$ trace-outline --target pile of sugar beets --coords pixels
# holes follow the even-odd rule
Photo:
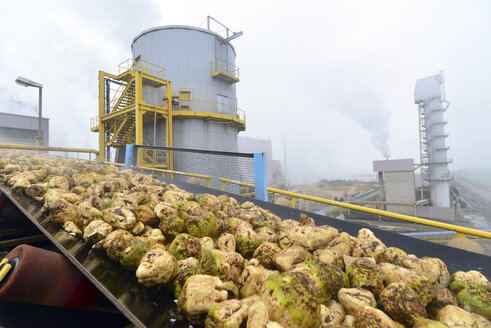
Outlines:
[[[214,327],[491,327],[491,283],[478,271],[449,273],[445,264],[439,258],[409,256],[402,249],[386,246],[368,229],[360,229],[356,238],[329,226],[316,226],[311,218],[302,215],[299,221],[284,220],[248,201],[242,204],[227,195],[191,194],[171,184],[163,183],[150,176],[84,162],[42,157],[15,152],[6,152],[0,155],[0,179],[10,187],[10,192],[29,197],[43,204],[53,222],[60,224],[65,230],[82,238],[94,248],[105,250],[108,257],[135,272],[138,282],[148,287],[163,285],[173,290],[180,310],[193,325]]]

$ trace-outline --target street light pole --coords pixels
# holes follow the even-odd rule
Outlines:
[[[40,139],[43,143],[40,145],[44,145],[42,126],[42,91],[43,85],[39,83],[23,77],[20,76],[14,81],[18,84],[25,87],[35,87],[39,89],[39,108],[38,129],[38,136],[36,137],[37,145],[38,145]]]
[[[38,128],[38,139],[39,145],[45,146],[44,145],[42,126],[42,87],[39,87],[39,109]]]

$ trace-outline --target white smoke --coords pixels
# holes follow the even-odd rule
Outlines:
[[[331,91],[330,95],[337,94],[330,102],[332,106],[343,114],[354,121],[362,128],[369,132],[371,136],[371,142],[375,148],[379,150],[381,154],[384,158],[389,158],[391,155],[390,147],[388,142],[390,137],[389,124],[389,114],[385,109],[384,103],[379,94],[367,86],[339,85],[342,89],[335,93]]]

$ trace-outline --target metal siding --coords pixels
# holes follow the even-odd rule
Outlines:
[[[141,54],[141,59],[165,67],[165,79],[171,81],[173,94],[177,96],[179,89],[192,89],[191,99],[204,100],[216,102],[218,94],[228,97],[236,106],[237,101],[235,85],[211,76],[210,63],[216,60],[216,41],[219,37],[207,31],[185,27],[159,28],[145,32],[136,38],[132,45],[133,58]],[[236,152],[238,148],[237,144],[238,130],[234,125],[211,123],[199,118],[173,118],[173,147],[180,148],[218,150]],[[219,164],[208,158],[196,161],[183,158],[179,161],[178,154],[175,154],[174,169],[178,171],[211,174],[214,178],[211,183],[211,188],[221,188],[221,183],[216,178],[225,177],[238,180],[240,176],[238,158],[232,158]],[[148,142],[153,142],[153,122],[148,122],[145,126],[144,132],[145,138]],[[235,65],[235,50],[227,43],[227,50],[229,62]],[[163,123],[158,126],[157,135],[165,136],[165,127]],[[165,140],[160,137],[158,141]]]
[[[8,113],[0,113],[0,127],[16,128],[21,129],[38,130],[38,117],[32,116],[27,116]],[[49,125],[49,118],[42,118],[43,124],[43,128]]]
[[[144,34],[135,40],[132,47],[134,57],[141,55],[141,59],[165,67],[165,78],[172,82],[173,94],[180,88],[191,88],[197,90],[193,98],[215,101],[217,94],[222,94],[230,98],[236,99],[236,86],[219,79],[211,77],[210,70],[210,63],[214,61],[216,57],[215,52],[215,44],[217,37],[213,34],[200,30],[171,28],[167,29],[164,28]],[[228,61],[235,66],[235,53],[230,45],[226,44],[229,49],[228,54]]]
[[[133,58],[141,54],[141,59],[165,67],[165,79],[171,81],[173,93],[175,96],[180,88],[193,90],[191,99],[205,100],[215,102],[218,94],[224,95],[236,104],[236,88],[234,84],[230,84],[222,80],[212,77],[210,71],[210,63],[216,59],[215,44],[219,37],[213,33],[205,30],[185,27],[173,27],[152,29],[144,32],[136,38],[132,45]],[[238,129],[230,125],[209,123],[202,119],[187,118],[183,119],[173,119],[173,147],[208,149],[216,150],[237,151],[237,137]],[[231,64],[235,64],[235,50],[227,43],[228,50],[228,59]],[[153,125],[148,133],[144,133],[146,137],[153,133]],[[166,135],[160,128],[157,133]],[[153,137],[147,140],[153,142]]]
[[[386,192],[386,202],[403,203],[415,203],[415,193],[414,172],[384,172],[384,188]]]
[[[7,113],[0,113],[0,128],[11,128],[16,129],[38,131],[38,117],[33,116],[29,116]],[[42,118],[42,127],[45,141],[44,139],[43,145],[48,147],[49,143],[49,118]],[[35,145],[35,140],[28,139],[24,138],[10,138],[4,137],[3,139],[5,143],[18,143],[22,144]]]

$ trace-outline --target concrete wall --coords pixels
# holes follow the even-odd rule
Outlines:
[[[417,216],[420,217],[432,219],[440,219],[448,221],[455,221],[455,211],[453,207],[447,207],[427,206],[417,206]]]

